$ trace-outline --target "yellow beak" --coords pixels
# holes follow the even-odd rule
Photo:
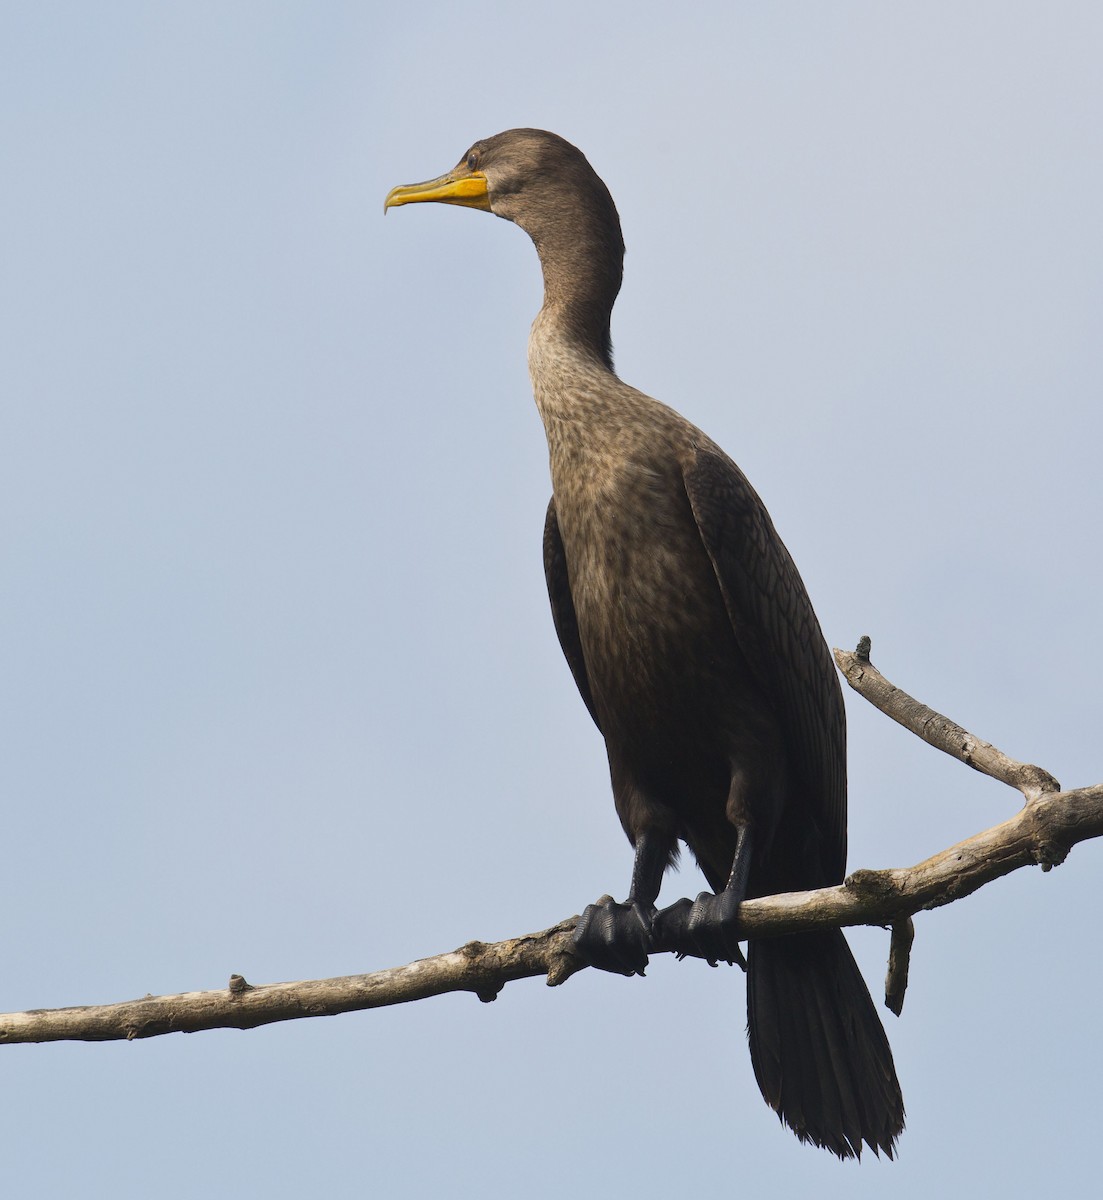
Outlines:
[[[422,183],[398,186],[390,191],[385,200],[384,210],[401,205],[424,202],[440,202],[491,211],[486,176],[478,171],[459,176],[453,171],[436,179]]]

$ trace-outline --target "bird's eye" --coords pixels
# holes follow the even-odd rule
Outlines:
[[[478,154],[473,150],[467,157],[466,163],[469,170],[474,171],[476,170],[478,163]]]

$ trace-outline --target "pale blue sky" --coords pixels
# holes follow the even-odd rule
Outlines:
[[[1103,255],[1103,12],[1095,3],[699,4],[688,17],[663,4],[50,3],[0,4],[0,711],[5,740],[0,1009],[17,1010],[223,986],[234,970],[257,982],[356,972],[542,927],[627,884],[631,854],[613,814],[601,745],[561,660],[548,612],[539,555],[548,466],[526,374],[525,337],[540,300],[537,258],[522,232],[480,213],[430,206],[381,215],[387,188],[440,173],[475,139],[518,124],[552,128],[583,148],[618,200],[628,247],[625,290],[613,320],[619,372],[705,427],[745,467],[799,563],[830,642],[850,646],[866,632],[887,675],[1015,756],[1039,762],[1070,786],[1103,780],[1099,740]],[[890,1195],[1087,1193],[1098,1184],[1100,845],[1085,845],[1053,873],[1022,872],[953,907],[920,917],[904,1018],[886,1017],[910,1118],[898,1164],[841,1165],[785,1134],[759,1098],[745,1050],[742,977],[664,959],[640,982],[587,973],[555,993],[535,981],[510,986],[493,1006],[460,996],[326,1021],[125,1044],[3,1048],[1,1191],[12,1196],[555,1196]],[[1016,796],[938,755],[851,697],[851,867],[905,866],[1014,813]],[[864,930],[851,939],[878,996],[888,937]],[[668,880],[667,896],[700,890],[689,868]]]

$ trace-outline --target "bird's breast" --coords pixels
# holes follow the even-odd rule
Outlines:
[[[607,730],[629,723],[668,727],[708,704],[732,669],[732,634],[723,599],[683,487],[680,463],[674,450],[643,438],[596,439],[552,454],[553,490],[589,682]]]

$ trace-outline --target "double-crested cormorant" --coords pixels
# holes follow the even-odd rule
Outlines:
[[[845,717],[834,665],[799,574],[761,501],[738,467],[708,437],[674,411],[623,383],[613,372],[609,317],[622,280],[623,243],[617,211],[608,190],[578,149],[553,133],[518,128],[475,143],[452,171],[434,181],[392,189],[385,206],[434,201],[483,209],[520,225],[534,241],[543,268],[544,300],[529,340],[530,374],[549,446],[553,490],[544,533],[545,570],[556,631],[581,696],[606,741],[616,810],[636,853],[628,902],[590,905],[574,938],[593,965],[626,974],[643,973],[649,950],[662,947],[715,960],[740,961],[737,910],[742,898],[837,884],[844,876],[846,828]],[[753,1067],[764,1097],[798,1136],[845,1157],[860,1155],[863,1144],[891,1155],[905,1116],[890,1047],[841,930],[749,941],[747,960],[749,1037]],[[681,841],[689,845],[713,891],[657,911],[662,875]]]

